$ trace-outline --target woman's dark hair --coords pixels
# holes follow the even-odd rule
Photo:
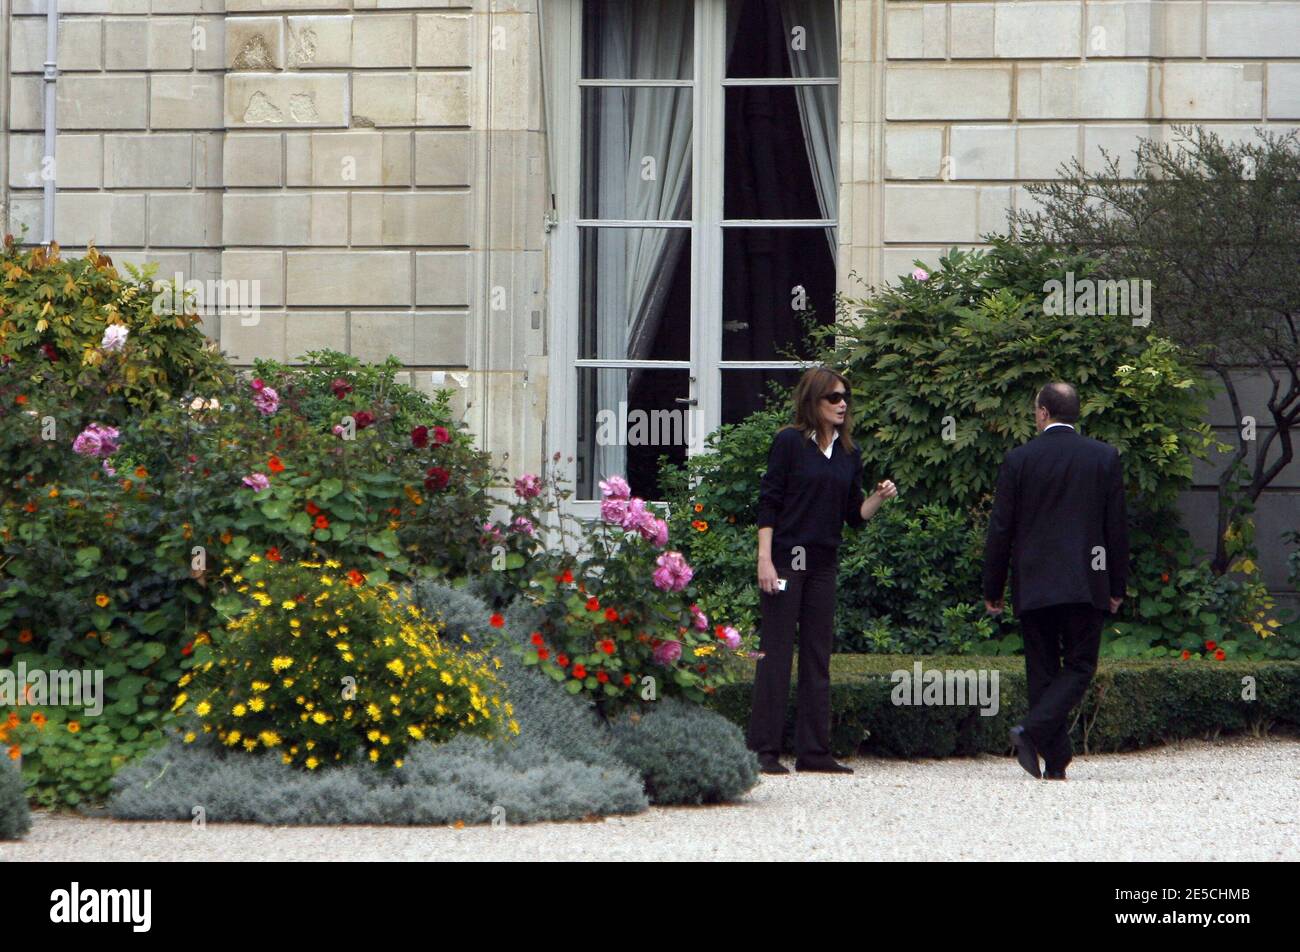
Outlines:
[[[825,367],[816,367],[806,370],[793,390],[792,397],[794,422],[788,425],[798,429],[805,436],[818,430],[820,422],[820,404],[823,396],[838,389],[845,393],[847,398],[851,391],[848,381],[842,374]],[[837,428],[844,451],[851,452],[856,448],[852,438],[852,409],[851,404],[846,407],[844,422]]]
[[[1078,420],[1080,415],[1080,400],[1076,390],[1072,385],[1062,382],[1052,382],[1042,387],[1036,398],[1036,405],[1045,409],[1052,420],[1072,424]]]

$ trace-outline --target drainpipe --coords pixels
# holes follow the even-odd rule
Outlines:
[[[0,0],[0,83],[0,137],[5,143],[0,149],[0,234],[7,234],[9,230],[9,150],[8,141],[10,133],[9,87],[10,83],[9,57],[11,21],[11,0]]]
[[[58,0],[46,0],[47,10],[47,48],[44,70],[44,157],[48,164],[48,172],[43,165],[44,189],[43,232],[42,243],[48,247],[54,239],[54,226],[57,165],[55,159],[56,127],[56,99],[58,27]]]

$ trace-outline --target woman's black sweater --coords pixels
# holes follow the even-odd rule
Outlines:
[[[772,558],[774,566],[790,568],[793,548],[801,545],[807,553],[809,567],[824,557],[834,557],[841,542],[841,530],[845,522],[854,527],[862,525],[861,508],[863,502],[861,450],[856,447],[851,453],[844,450],[842,437],[834,441],[830,458],[826,457],[815,440],[795,427],[787,427],[777,432],[770,447],[767,469],[761,480],[757,527],[773,527]]]

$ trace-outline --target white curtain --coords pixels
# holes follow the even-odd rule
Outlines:
[[[606,88],[584,94],[598,97],[597,113],[588,113],[589,134],[595,134],[596,207],[590,215],[604,219],[675,220],[689,217],[692,114],[690,89],[642,88]],[[660,324],[672,274],[687,243],[688,230],[652,228],[601,228],[597,240],[595,281],[597,358],[644,358],[649,355]],[[690,2],[662,4],[640,0],[604,5],[594,28],[599,31],[599,61],[589,74],[609,78],[689,78],[692,68],[692,11]],[[627,400],[629,376],[622,370],[597,371],[596,408],[619,414],[619,404]],[[595,479],[626,472],[626,446],[593,446]],[[647,159],[652,162],[653,178],[646,177]]]
[[[780,0],[786,47],[790,50],[791,70],[795,78],[826,78],[839,76],[839,0]],[[805,143],[811,166],[820,209],[824,218],[834,218],[838,203],[837,164],[838,142],[837,85],[804,85],[795,87]],[[791,46],[792,32],[798,26],[806,31],[807,49],[795,51]],[[834,229],[826,229],[833,262],[837,257],[837,243]]]

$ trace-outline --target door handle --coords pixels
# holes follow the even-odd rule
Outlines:
[[[677,404],[694,406],[698,404],[698,400],[696,398],[678,397],[674,399]]]

